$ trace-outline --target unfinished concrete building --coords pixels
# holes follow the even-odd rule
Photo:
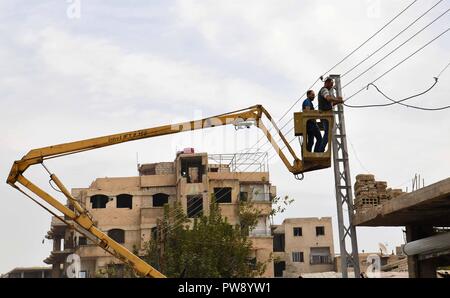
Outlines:
[[[381,204],[378,204],[369,208],[359,208],[353,217],[352,221],[355,226],[378,227],[385,226],[394,226],[405,227],[406,237],[406,243],[402,249],[403,253],[407,256],[407,268],[409,273],[409,277],[414,278],[422,277],[429,278],[437,277],[440,269],[445,270],[450,264],[450,177],[409,193],[402,193]]]
[[[211,198],[215,196],[223,216],[227,217],[229,224],[239,224],[238,204],[240,200],[251,200],[261,213],[257,226],[250,233],[250,238],[253,243],[253,253],[256,260],[263,262],[269,261],[264,277],[273,277],[273,264],[271,260],[272,240],[269,217],[272,207],[272,199],[276,194],[276,188],[270,184],[267,163],[267,154],[251,167],[243,166],[239,159],[248,159],[237,154],[221,155],[209,155],[205,153],[195,153],[192,148],[177,153],[174,162],[163,162],[139,165],[138,169],[139,177],[98,178],[87,188],[72,188],[72,195],[84,204],[92,215],[98,227],[116,241],[139,255],[144,253],[145,243],[149,241],[156,230],[157,220],[163,216],[163,205],[167,203],[180,202],[188,217],[193,218],[201,214],[208,214]],[[65,258],[73,252],[81,257],[81,268],[80,277],[95,277],[101,269],[112,265],[120,268],[120,262],[80,234],[71,229],[54,219],[47,237],[54,240],[54,249],[45,262],[53,265],[53,277],[64,276]]]
[[[4,274],[0,275],[0,278],[50,278],[51,276],[51,272],[52,268],[48,267],[18,267]]]
[[[293,218],[285,219],[281,225],[273,226],[274,274],[275,277],[298,277],[303,273],[309,273],[333,271],[334,267],[333,263],[334,257],[333,237],[331,217],[325,217],[321,218]]]

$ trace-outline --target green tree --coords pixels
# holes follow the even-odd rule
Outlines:
[[[254,277],[259,276],[265,271],[266,263],[251,261],[252,243],[248,238],[248,230],[255,226],[258,212],[248,203],[239,205],[241,224],[233,226],[221,214],[220,209],[217,203],[211,203],[209,215],[202,215],[196,218],[191,222],[184,213],[181,205],[178,203],[171,207],[165,205],[163,218],[159,223],[157,237],[153,237],[147,244],[145,260],[169,277],[241,277]]]
[[[270,214],[273,217],[277,215],[285,212],[286,208],[294,202],[294,199],[286,195],[287,196],[281,197],[276,197],[272,199],[272,210]]]
[[[139,277],[131,266],[125,263],[115,263],[111,261],[105,267],[98,269],[95,273],[94,277],[99,278],[134,278]]]

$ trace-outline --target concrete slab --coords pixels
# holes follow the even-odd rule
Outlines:
[[[435,183],[413,192],[404,194],[392,199],[381,205],[358,211],[353,217],[353,224],[356,226],[401,226],[423,224],[437,226],[450,226],[450,178]]]

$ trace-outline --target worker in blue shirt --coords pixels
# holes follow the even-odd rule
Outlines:
[[[319,127],[316,120],[312,119],[307,121],[307,131],[306,146],[308,151],[311,152],[314,144],[314,152],[319,152],[321,143],[322,142],[322,138]],[[307,98],[303,101],[302,108],[303,111],[310,110],[314,110],[313,102],[315,97],[315,94],[313,90],[307,90]],[[315,143],[314,141],[315,138]]]

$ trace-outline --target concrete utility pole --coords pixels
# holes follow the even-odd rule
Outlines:
[[[348,267],[353,267],[356,279],[360,277],[359,259],[356,232],[355,226],[352,223],[352,217],[354,213],[353,206],[353,197],[350,172],[347,145],[345,125],[343,105],[339,104],[334,107],[333,112],[335,122],[332,133],[332,139],[333,161],[335,181],[335,189],[336,195],[339,236],[339,240],[341,259],[341,269],[343,278],[348,278]],[[329,75],[335,82],[336,96],[342,96],[340,75]],[[347,242],[350,242],[350,251],[347,251]],[[344,209],[347,209],[347,214],[344,216]]]

